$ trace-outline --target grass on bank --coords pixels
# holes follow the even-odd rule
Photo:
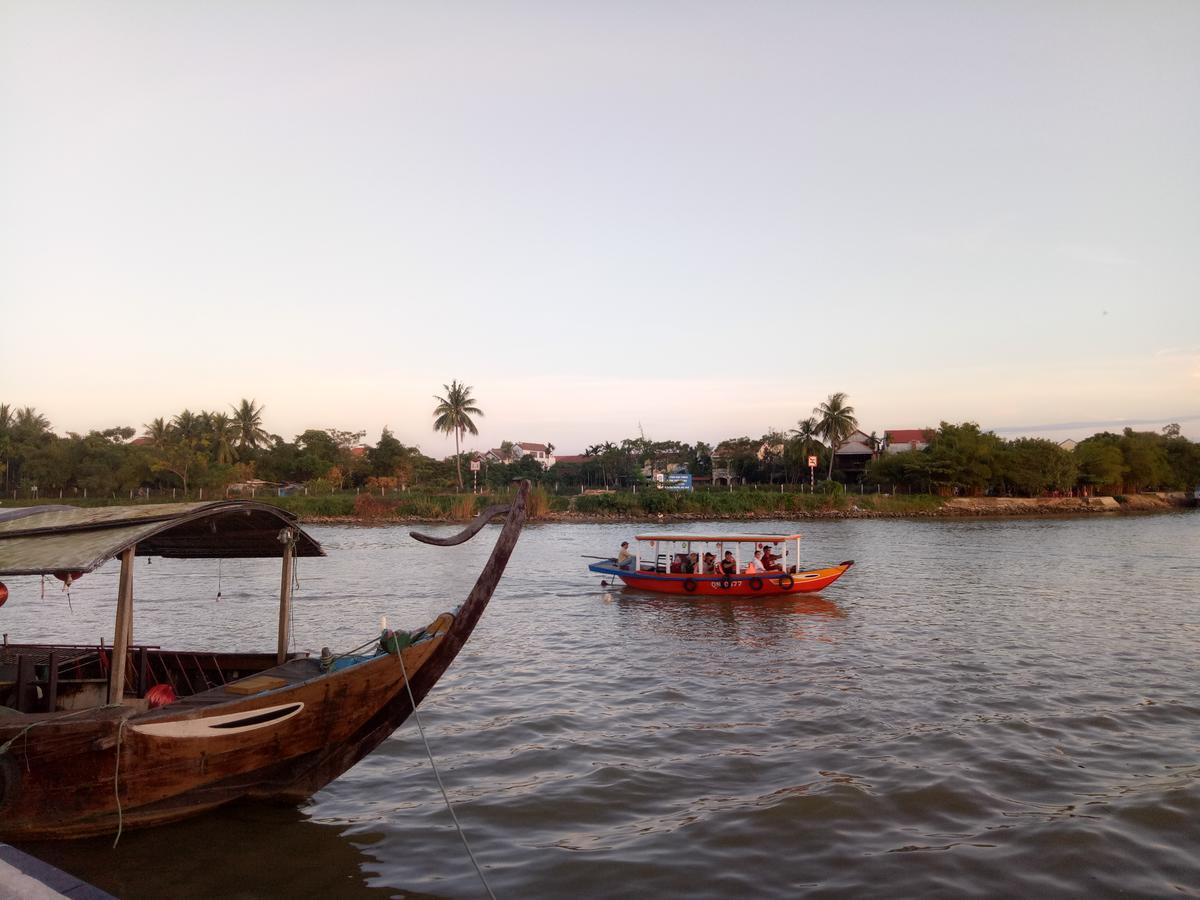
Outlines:
[[[531,492],[528,507],[530,519],[571,512],[584,516],[641,518],[662,516],[709,517],[800,517],[831,512],[862,511],[884,515],[923,515],[939,509],[945,499],[930,495],[894,495],[838,493],[817,494],[758,491],[718,491],[688,492],[646,491],[568,496],[557,496],[539,487]],[[276,506],[303,519],[342,518],[384,522],[416,519],[451,521],[466,521],[491,504],[504,503],[509,495],[429,494],[411,493],[386,497],[363,493],[356,494],[298,495],[283,497],[261,496],[256,500]],[[131,501],[126,498],[80,498],[4,501],[4,507],[60,504],[84,507],[135,505],[173,501],[167,497]]]

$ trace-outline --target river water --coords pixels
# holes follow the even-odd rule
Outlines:
[[[530,525],[473,639],[421,707],[422,722],[454,805],[492,888],[501,897],[594,897],[1200,895],[1200,512],[1154,516],[1048,520],[859,520],[803,522],[805,562],[858,561],[842,580],[821,594],[776,601],[670,598],[601,588],[580,554],[611,554],[634,530],[620,525]],[[481,889],[442,800],[412,719],[390,741],[299,809],[246,803],[181,824],[107,840],[27,845],[26,849],[123,897],[480,896]],[[457,549],[417,545],[402,528],[316,527],[330,558],[300,561],[295,642],[300,649],[347,649],[372,637],[382,613],[396,626],[417,626],[460,600],[489,552],[494,527]],[[136,640],[172,646],[271,649],[275,642],[277,563],[157,561],[137,569]],[[16,638],[93,640],[111,635],[117,567],[110,565],[63,594],[32,579],[8,579],[14,596],[0,613],[0,628]],[[682,530],[730,529],[726,524],[688,523]],[[789,532],[795,523],[773,522],[754,529]]]

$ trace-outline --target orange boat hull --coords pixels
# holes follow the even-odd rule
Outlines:
[[[686,595],[747,597],[767,597],[819,591],[834,583],[854,564],[852,560],[834,566],[782,575],[775,573],[761,576],[742,574],[727,576],[667,574],[644,571],[626,571],[604,564],[588,566],[592,571],[617,577],[628,587],[658,593]]]

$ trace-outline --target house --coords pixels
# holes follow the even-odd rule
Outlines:
[[[876,452],[874,445],[874,439],[860,430],[856,430],[834,451],[834,469],[852,476],[864,473],[868,464],[875,458]]]
[[[712,474],[711,473],[712,484],[730,486],[744,481],[744,479],[734,473],[734,460],[739,454],[739,449],[734,441],[723,441],[714,448],[711,454]]]
[[[1078,445],[1078,442],[1073,439],[1065,439],[1057,445],[1067,452],[1073,452]]]
[[[585,454],[579,454],[577,455],[556,455],[554,458],[556,464],[582,464],[586,462],[590,459],[594,459],[594,457],[590,457]]]
[[[770,457],[777,457],[782,456],[784,449],[784,443],[781,441],[772,442],[768,441],[764,441],[759,447],[755,454],[760,463]]]
[[[515,461],[530,456],[545,468],[552,466],[556,459],[551,453],[551,447],[542,443],[518,442],[512,446],[512,454]]]
[[[544,468],[548,468],[553,465],[556,459],[551,452],[551,447],[544,444],[528,442],[517,442],[510,445],[506,443],[506,447],[490,449],[481,456],[485,463],[495,463],[508,464],[516,462],[526,457],[531,457]]]
[[[895,453],[922,450],[929,446],[929,429],[891,429],[885,431],[884,445],[883,452],[888,453]]]

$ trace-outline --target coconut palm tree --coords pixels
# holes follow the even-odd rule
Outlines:
[[[233,415],[232,420],[236,428],[237,444],[240,449],[252,448],[256,449],[261,445],[266,445],[270,443],[270,436],[262,426],[262,415],[264,407],[257,405],[254,399],[247,400],[243,398],[238,406],[232,407]]]
[[[816,451],[821,445],[819,437],[820,433],[817,419],[813,416],[803,420],[798,421],[796,428],[791,429],[791,434],[799,445],[800,455],[806,456]]]
[[[145,430],[144,436],[151,439],[153,446],[161,448],[166,444],[170,436],[171,428],[163,418],[159,417],[144,425]]]
[[[458,486],[459,491],[463,489],[460,442],[465,433],[478,434],[478,430],[470,416],[474,415],[483,416],[483,411],[474,405],[476,401],[471,396],[472,387],[453,380],[450,385],[444,385],[446,397],[434,395],[438,403],[433,412],[435,418],[434,430],[447,434],[454,433],[456,444],[456,452],[455,456]]]
[[[833,463],[837,451],[857,428],[858,424],[853,407],[846,405],[847,395],[842,391],[830,395],[827,401],[814,408],[813,412],[817,419],[817,432],[828,441],[831,451],[827,478],[831,479]]]
[[[212,446],[215,454],[215,459],[218,464],[227,465],[237,461],[238,455],[234,443],[238,435],[237,423],[227,414],[215,412],[209,415],[209,426]]]
[[[204,430],[200,415],[194,414],[189,409],[185,409],[171,420],[171,429],[173,436],[183,443],[193,446],[197,445],[203,436]]]

